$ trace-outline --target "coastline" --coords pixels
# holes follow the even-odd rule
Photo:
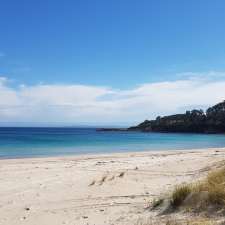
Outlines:
[[[54,157],[7,159],[1,159],[0,170],[0,179],[1,183],[0,190],[0,225],[13,225],[26,224],[30,225],[43,224],[52,224],[56,225],[60,224],[99,225],[109,225],[111,224],[122,225],[134,224],[140,218],[156,218],[155,214],[146,210],[146,208],[153,199],[163,194],[167,193],[176,185],[186,182],[191,182],[200,179],[206,175],[209,170],[217,167],[225,161],[225,148],[212,148],[208,149],[176,150],[160,151],[115,153],[79,155]]]
[[[204,151],[223,150],[225,151],[225,147],[211,147],[209,148],[203,148],[183,149],[170,149],[164,150],[166,149],[159,150],[161,149],[152,150],[128,151],[125,150],[121,151],[109,152],[105,153],[99,152],[89,153],[91,152],[83,153],[77,153],[67,154],[65,155],[61,154],[53,156],[51,155],[29,156],[8,157],[0,157],[0,162],[6,160],[32,160],[38,159],[42,160],[47,159],[56,159],[54,160],[61,159],[70,159],[68,158],[78,159],[83,158],[92,159],[100,157],[117,157],[115,156],[122,157],[128,155],[126,154],[131,154],[136,156],[140,154],[142,155],[145,154],[145,155],[149,154],[166,153],[164,154],[175,153],[181,153],[197,151]]]

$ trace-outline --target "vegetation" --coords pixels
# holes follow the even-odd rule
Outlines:
[[[183,220],[179,221],[175,220],[163,221],[161,219],[159,224],[172,225],[225,225],[225,221],[221,222],[215,222],[209,215],[218,215],[218,218],[224,218],[225,212],[225,167],[224,167],[208,173],[206,178],[199,182],[188,184],[183,184],[176,187],[168,198],[159,198],[158,200],[154,200],[152,204],[152,209],[158,209],[162,215],[166,215],[170,216],[170,213],[175,212],[173,211],[179,212],[180,210],[185,213],[192,212],[192,216],[191,220]],[[146,225],[157,224],[156,222],[139,223],[139,224]],[[197,220],[196,218],[194,215],[197,215]],[[162,218],[168,218],[167,216]],[[203,217],[199,216],[202,215]]]
[[[201,211],[206,210],[210,208],[210,210],[214,209],[216,210],[220,210],[220,212],[225,213],[225,166],[224,168],[210,172],[206,178],[202,181],[197,183],[191,184],[184,184],[175,188],[170,197],[170,205],[173,209],[177,209],[180,207],[195,211]],[[165,201],[161,198],[158,200],[153,201],[152,208],[155,208],[161,205]]]
[[[192,191],[191,187],[189,186],[191,185],[181,185],[183,186],[175,187],[177,188],[173,191],[171,199],[171,205],[175,208],[179,207],[182,203]]]
[[[192,184],[187,184],[176,187],[171,196],[171,206],[176,209],[180,206],[189,207],[191,207],[195,210],[204,210],[210,207],[214,206],[216,210],[217,209],[219,208],[225,210],[225,167],[212,172],[208,174],[207,178],[202,181],[198,183]]]
[[[184,114],[179,114],[168,116],[162,117],[158,116],[155,120],[147,120],[137,126],[128,128],[128,130],[137,130],[147,132],[185,132],[208,133],[225,133],[225,101],[224,101],[216,105],[207,109],[206,113],[202,110],[196,110],[188,111]]]
[[[204,192],[208,193],[208,195],[205,203],[209,205],[215,205],[225,207],[225,167],[221,169],[210,173],[209,172],[207,179],[201,183],[197,185],[193,189],[193,191],[198,192]]]

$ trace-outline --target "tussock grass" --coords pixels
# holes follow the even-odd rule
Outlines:
[[[179,207],[182,203],[192,191],[192,189],[191,185],[190,185],[187,184],[183,185],[176,187],[172,194],[171,201],[171,205],[175,208]]]
[[[202,191],[206,191],[208,194],[208,203],[211,204],[223,206],[225,206],[225,166],[224,168],[214,171],[210,172],[207,177],[205,181],[204,181],[197,186],[196,190],[200,192]]]
[[[183,184],[175,188],[170,197],[170,205],[175,209],[179,208],[181,205],[189,209],[198,210],[205,210],[209,207],[213,207],[217,209],[221,208],[225,210],[225,167],[221,168],[223,169],[218,169],[209,173],[205,179],[200,182],[192,184]],[[152,208],[154,208],[154,205],[158,206],[163,202],[161,198],[157,201],[153,202]]]
[[[223,219],[225,214],[225,165],[223,168],[219,169],[209,172],[206,178],[199,182],[188,184],[183,184],[179,186],[175,187],[172,193],[168,197],[156,199],[151,203],[151,209],[158,209],[163,211],[165,208],[165,206],[172,210],[171,212],[169,209],[170,214],[173,210],[184,209],[183,213],[184,212],[198,212],[194,214],[191,214],[191,218],[180,220],[176,220],[176,216],[173,220],[167,220],[171,215],[162,213],[163,217],[159,217],[158,220],[150,221],[152,220],[144,221],[139,221],[138,225],[225,225],[225,220]],[[223,222],[216,220],[216,214],[218,215],[217,219],[223,220]],[[213,215],[213,217],[210,216]]]

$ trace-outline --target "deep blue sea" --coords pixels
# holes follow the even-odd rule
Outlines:
[[[0,128],[0,158],[13,158],[30,157],[53,156],[78,154],[97,153],[126,152],[124,151],[146,151],[159,150],[182,149],[204,148],[213,147],[225,147],[225,135],[188,134],[162,133],[152,133],[130,132],[98,132],[93,128],[11,128]]]

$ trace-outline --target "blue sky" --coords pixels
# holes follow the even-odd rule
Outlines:
[[[33,88],[42,85],[68,87],[72,85],[79,85],[102,89],[106,88],[112,92],[131,92],[147,84],[167,82],[176,82],[180,80],[189,80],[193,75],[196,79],[209,78],[214,81],[223,81],[225,68],[225,0],[191,0],[187,1],[181,0],[115,0],[111,1],[103,0],[74,0],[69,1],[41,0],[37,1],[25,0],[0,1],[0,77],[2,77],[2,90],[9,89],[21,98],[21,88],[24,84],[28,88]],[[13,121],[22,121],[27,120],[19,116],[12,116],[8,115],[2,102],[2,120]],[[85,121],[99,123],[98,119],[91,120],[89,115],[79,118],[71,118],[67,116],[62,120],[76,123]],[[168,110],[168,113],[178,112],[180,108],[184,108],[190,105],[199,105],[203,103],[191,102],[185,105],[179,105],[173,110]],[[129,117],[129,121],[138,121],[143,116],[149,117],[154,116],[149,112],[144,115],[140,114]],[[118,117],[114,118],[115,114],[104,119],[105,124],[118,121]],[[167,113],[167,110],[159,110],[153,107],[154,114],[161,113]],[[43,121],[43,118],[38,118],[34,116],[28,121]],[[107,92],[107,96],[100,96],[101,100],[108,99],[111,94]],[[215,102],[225,97],[222,92],[219,97],[215,97]],[[15,105],[21,108],[21,99]],[[70,100],[70,104],[75,104],[76,100]],[[212,100],[202,105],[212,104]],[[53,121],[59,121],[57,115]],[[111,111],[116,110],[113,106]],[[46,94],[48,99],[50,94]],[[64,104],[69,102],[65,100]]]

